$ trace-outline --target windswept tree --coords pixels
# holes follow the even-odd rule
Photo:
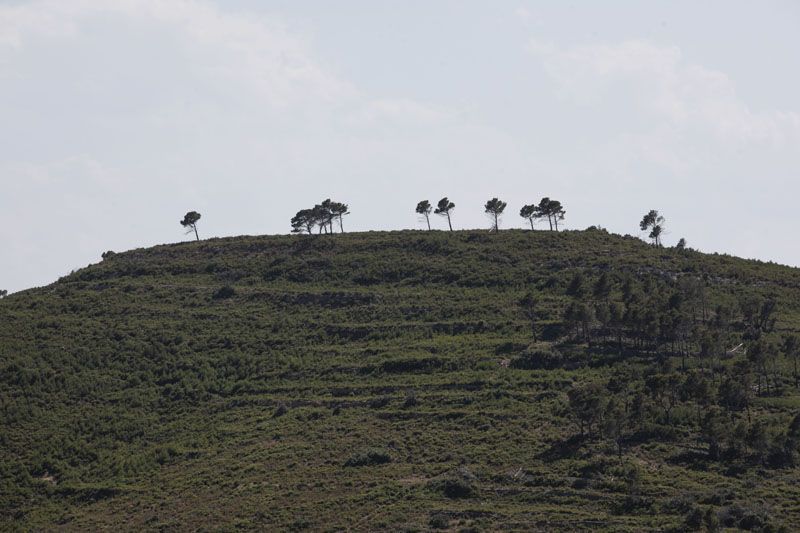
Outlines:
[[[485,213],[489,216],[492,221],[492,231],[499,232],[499,219],[507,205],[507,203],[496,198],[493,198],[485,203]]]
[[[532,231],[534,228],[534,220],[539,218],[538,213],[538,206],[534,205],[524,205],[520,211],[520,216],[525,219],[529,221]]]
[[[431,228],[430,225],[429,216],[433,209],[431,205],[428,200],[423,200],[417,204],[415,212],[418,214],[423,216],[427,224],[429,232]]]
[[[564,219],[566,211],[564,210],[560,201],[552,200],[545,196],[535,208],[535,218],[547,218],[551,230],[558,231],[558,221]]]
[[[317,222],[321,234],[323,231],[326,233],[333,233],[333,223],[334,217],[332,211],[333,202],[329,199],[325,199],[321,204],[315,205],[313,209],[316,210]]]
[[[340,228],[340,232],[344,233],[343,226],[343,216],[349,214],[349,208],[347,204],[333,201],[330,199],[325,199],[322,203],[316,204],[313,208],[300,210],[291,220],[292,232],[297,233],[301,233],[305,232],[311,234],[314,227],[317,227],[319,233],[334,233],[334,221],[337,221]]]
[[[447,218],[448,224],[450,231],[453,231],[451,220],[451,213],[455,206],[455,204],[446,197],[443,197],[439,202],[433,213]]]
[[[313,229],[317,224],[317,215],[313,209],[302,209],[296,213],[296,215],[291,219],[292,233],[301,233],[305,232],[311,235]]]
[[[4,298],[6,297],[8,293],[7,290],[0,290],[0,299]]]
[[[333,219],[337,220],[340,228],[340,232],[344,234],[343,225],[343,216],[350,214],[348,205],[343,203],[337,202],[330,202],[329,209]]]
[[[201,215],[195,211],[187,212],[183,219],[179,222],[184,228],[188,228],[186,234],[194,232],[197,240],[199,241],[199,237],[197,229],[197,223],[201,217]]]
[[[654,246],[661,246],[661,236],[664,230],[665,218],[659,214],[658,210],[651,210],[645,215],[640,223],[640,229],[643,231],[650,229],[649,237],[652,241]]]

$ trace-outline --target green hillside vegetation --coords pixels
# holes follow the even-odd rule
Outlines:
[[[649,244],[592,228],[585,231],[413,231],[211,239],[113,254],[46,287],[12,294],[0,302],[0,529],[320,530],[452,531],[513,530],[715,531],[722,527],[774,532],[800,525],[800,399],[796,369],[800,352],[800,269]]]

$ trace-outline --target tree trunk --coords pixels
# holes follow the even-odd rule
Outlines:
[[[429,232],[431,229],[429,219],[429,215],[427,213],[425,214],[427,226]]]
[[[199,241],[199,237],[196,225],[191,226],[193,227],[196,236],[196,240]]]
[[[447,213],[447,217],[449,228],[451,232],[453,231],[452,227],[451,220],[449,212]]]
[[[533,219],[531,217],[529,220],[531,226],[531,230],[535,230],[534,229]]]
[[[552,219],[550,215],[548,215],[548,220],[551,232],[553,229],[553,224]]]

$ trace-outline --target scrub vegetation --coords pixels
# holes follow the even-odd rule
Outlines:
[[[677,248],[663,248],[594,228],[584,231],[424,231],[334,233],[331,219],[328,234],[214,239],[115,253],[46,287],[11,294],[0,302],[0,529],[321,530],[453,531],[512,530],[716,531],[725,528],[765,531],[788,530],[800,524],[800,399],[797,368],[800,355],[800,269]],[[427,217],[433,206],[421,202],[416,211]],[[449,202],[433,213],[449,216]],[[311,233],[306,224],[298,221],[298,233]]]

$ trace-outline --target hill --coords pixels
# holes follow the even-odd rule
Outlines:
[[[557,232],[511,230],[499,232],[386,232],[313,236],[239,237],[169,245],[114,254],[51,285],[11,295],[0,302],[0,528],[94,530],[102,528],[146,529],[391,530],[675,530],[727,527],[767,530],[800,525],[800,407],[792,335],[800,331],[800,269],[686,250],[657,248],[600,230]]]

